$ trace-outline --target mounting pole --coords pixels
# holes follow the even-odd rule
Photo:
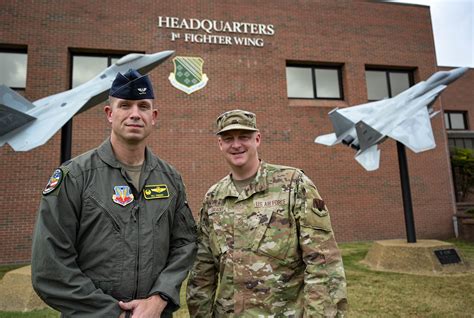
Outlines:
[[[61,139],[60,160],[60,165],[65,162],[71,158],[72,140],[72,127],[73,119],[71,118],[61,129]]]
[[[400,174],[400,178],[402,190],[403,203],[405,218],[405,222],[407,238],[407,243],[416,243],[416,234],[414,220],[412,204],[410,185],[409,179],[407,159],[406,157],[405,146],[397,140],[397,147],[399,166]]]

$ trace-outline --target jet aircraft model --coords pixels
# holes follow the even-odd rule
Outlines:
[[[16,151],[27,151],[42,145],[48,141],[63,125],[77,113],[88,109],[108,99],[108,92],[118,72],[124,73],[131,68],[138,70],[142,74],[147,73],[160,64],[174,53],[174,51],[163,51],[152,54],[138,54],[134,53],[126,55],[92,79],[70,90],[66,91],[40,99],[32,103],[5,85],[0,85],[0,147],[7,143]]]
[[[314,142],[330,146],[341,143],[356,150],[355,159],[368,171],[379,169],[380,153],[377,145],[390,137],[402,143],[416,153],[432,149],[436,147],[431,125],[430,118],[440,112],[434,112],[432,106],[436,98],[447,86],[465,73],[468,69],[464,67],[446,71],[440,71],[433,74],[428,80],[420,82],[392,98],[341,109],[337,108],[328,113],[334,129],[334,133],[318,136]]]

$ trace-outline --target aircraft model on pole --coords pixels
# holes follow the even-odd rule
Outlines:
[[[142,74],[147,73],[160,64],[174,53],[174,51],[163,51],[152,54],[140,54],[134,53],[126,55],[92,79],[70,90],[42,98],[32,103],[5,85],[0,85],[0,147],[7,143],[16,151],[28,151],[44,144],[69,120],[77,113],[84,111],[106,100],[112,83],[118,72],[124,73],[131,68],[138,70]]]
[[[334,129],[334,133],[318,136],[314,142],[330,146],[341,143],[356,150],[355,159],[368,171],[378,170],[380,160],[380,151],[377,146],[388,137],[397,140],[416,153],[432,149],[436,146],[431,126],[430,118],[440,112],[434,112],[432,106],[435,100],[446,87],[461,76],[467,71],[466,66],[448,71],[440,71],[433,74],[428,80],[420,82],[392,98],[346,108],[333,110],[328,114]]]

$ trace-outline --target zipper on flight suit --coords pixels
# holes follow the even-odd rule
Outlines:
[[[104,211],[106,216],[111,222],[113,227],[116,231],[120,233],[120,228],[119,224],[112,214],[109,211],[103,204],[92,195],[91,194],[90,199],[93,201]]]
[[[136,258],[135,277],[136,275],[135,284],[135,290],[133,294],[133,299],[137,299],[138,295],[139,283],[140,259],[140,229],[139,214],[139,210],[140,204],[139,204],[142,193],[141,191],[139,192],[128,177],[127,173],[122,169],[122,174],[127,182],[133,194],[135,199],[134,204],[131,211],[131,216],[134,222],[137,226],[137,239]],[[141,180],[143,176],[140,176],[140,180]]]
[[[134,221],[134,223],[137,223],[136,211],[138,210],[138,206],[134,206],[131,211],[131,215]]]
[[[134,222],[137,226],[137,239],[136,258],[135,277],[136,275],[135,284],[135,289],[133,297],[133,299],[137,299],[139,286],[140,254],[140,233],[139,210],[139,205],[141,194],[141,192],[138,192],[133,185],[129,182],[129,185],[132,190],[132,192],[134,196],[137,200],[135,201],[131,211],[131,218],[132,216]]]
[[[133,299],[137,299],[138,293],[139,284],[139,280],[140,252],[140,234],[139,213],[139,204],[136,204],[132,209],[131,213],[135,223],[137,224],[137,235],[136,264],[135,273],[136,277],[135,284],[135,289]]]
[[[139,204],[141,193],[135,187],[128,176],[128,175],[122,167],[121,173],[130,188],[135,199],[133,203],[134,204],[131,210],[131,217],[133,221],[137,226],[137,242],[136,255],[135,278],[135,289],[133,295],[133,300],[137,299],[138,294],[139,282],[139,272],[140,250],[140,234],[139,211]]]

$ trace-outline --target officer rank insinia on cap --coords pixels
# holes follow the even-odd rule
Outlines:
[[[243,130],[258,131],[256,124],[256,115],[250,112],[242,110],[232,110],[224,113],[220,115],[217,119],[217,135],[223,132],[231,130]]]
[[[131,100],[150,99],[154,99],[153,87],[148,75],[141,75],[138,71],[133,69],[130,69],[123,75],[119,72],[113,82],[111,88],[108,95],[117,98]]]

